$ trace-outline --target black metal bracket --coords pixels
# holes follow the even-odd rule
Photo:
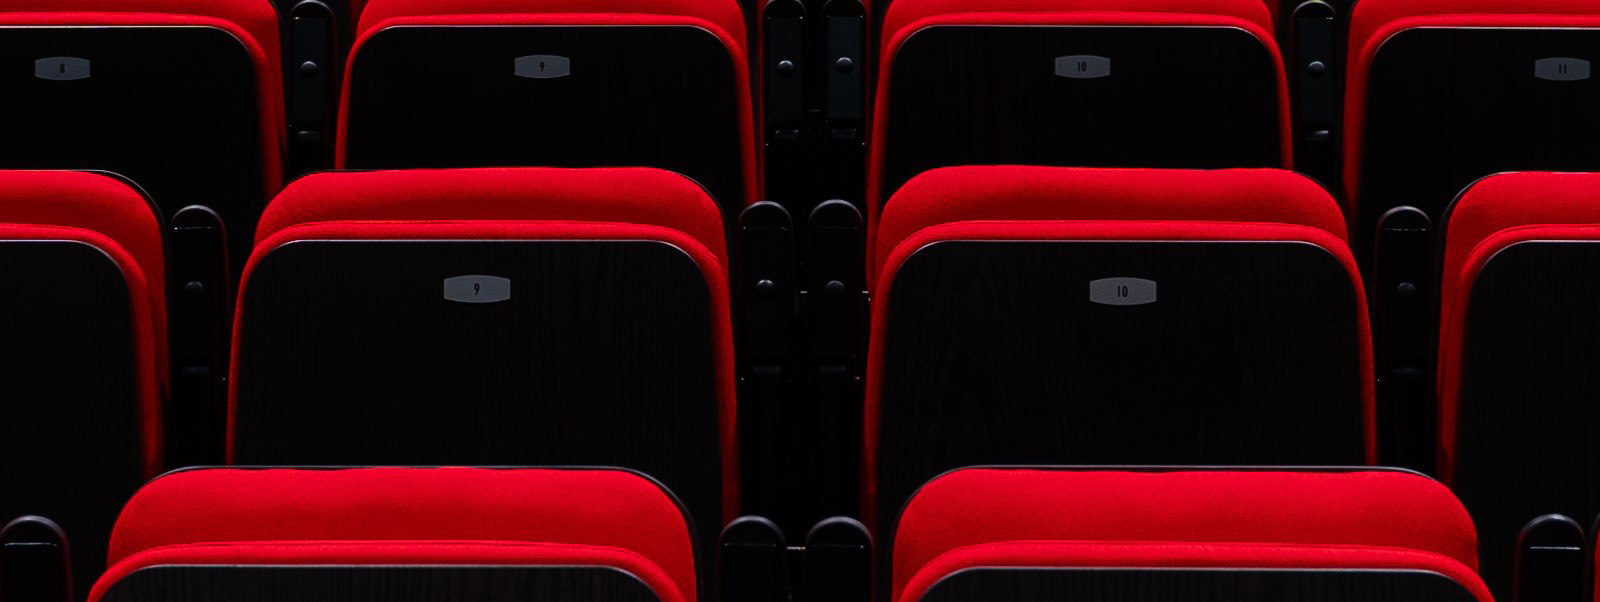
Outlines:
[[[335,102],[338,77],[338,23],[333,9],[320,0],[301,0],[289,11],[287,24],[288,56],[285,75],[290,149],[290,175],[304,174],[331,166],[333,136],[330,125],[335,119],[332,113]]]
[[[834,517],[819,522],[808,534],[805,549],[806,580],[799,597],[806,602],[868,602],[871,598],[873,542],[867,529],[858,520],[842,517]]]
[[[864,276],[864,222],[859,209],[844,200],[830,200],[815,207],[809,216],[806,233],[806,274],[802,299],[810,334],[810,374],[813,384],[814,409],[811,420],[817,430],[808,438],[814,448],[817,502],[823,515],[852,513],[859,503],[857,493],[860,456],[858,445],[862,416],[861,362],[867,306]]]
[[[732,521],[721,534],[720,549],[720,562],[721,602],[788,602],[790,589],[787,545],[782,530],[770,520],[757,516],[745,516]]]
[[[1519,534],[1516,549],[1513,602],[1584,602],[1589,599],[1585,592],[1586,568],[1585,536],[1582,526],[1568,516],[1551,514],[1538,517],[1528,523]]]
[[[793,372],[793,354],[790,334],[795,313],[795,287],[793,271],[794,226],[788,211],[775,202],[762,201],[748,207],[740,214],[737,239],[740,260],[733,287],[739,299],[739,353],[741,453],[746,510],[760,513],[782,507],[784,496],[780,491],[782,476],[789,474],[785,424]]]
[[[1433,225],[1426,214],[1414,207],[1396,207],[1381,217],[1378,224],[1372,291],[1374,350],[1378,386],[1380,441],[1392,442],[1382,453],[1381,463],[1433,472],[1433,441],[1416,434],[1434,432],[1432,392],[1429,370],[1433,345],[1430,336],[1436,330],[1431,326],[1432,274]]]
[[[73,600],[70,557],[67,537],[60,527],[48,519],[36,516],[25,516],[12,521],[0,530],[0,599],[9,602],[69,602]]]
[[[763,136],[767,157],[767,185],[773,197],[790,205],[798,200],[788,197],[795,191],[805,189],[804,183],[811,178],[807,130],[807,11],[801,0],[768,0],[762,10],[762,48],[761,73],[764,90]]]
[[[171,402],[167,406],[167,429],[166,464],[170,466],[209,465],[223,463],[225,450],[226,388],[232,303],[226,233],[221,217],[207,206],[190,206],[179,211],[170,222],[169,317],[172,382]]]
[[[1339,115],[1339,79],[1337,53],[1338,43],[1337,12],[1331,4],[1322,0],[1308,0],[1295,7],[1292,16],[1292,55],[1289,70],[1292,77],[1295,157],[1296,169],[1330,185],[1338,181],[1338,151],[1335,134]]]
[[[824,32],[823,55],[826,88],[823,117],[827,134],[825,173],[828,179],[824,192],[827,197],[856,199],[859,204],[865,184],[866,152],[865,148],[866,74],[866,8],[861,0],[828,0],[823,9]]]

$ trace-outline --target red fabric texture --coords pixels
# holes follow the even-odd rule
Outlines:
[[[164,246],[161,222],[146,198],[141,193],[115,177],[87,172],[59,171],[0,171],[0,239],[68,240],[86,243],[101,249],[120,267],[127,284],[131,302],[136,381],[138,396],[143,467],[147,478],[157,475],[161,461],[161,401],[167,378],[167,343]]]
[[[579,15],[648,15],[678,17],[692,17],[703,20],[730,38],[742,49],[746,38],[745,17],[737,0],[455,0],[441,3],[434,0],[367,0],[363,6],[358,33],[363,37],[384,26],[385,20],[413,17],[459,15],[493,16],[574,14]]]
[[[1521,0],[1514,2],[1499,0],[1455,0],[1448,2],[1425,0],[1361,0],[1354,8],[1351,18],[1347,60],[1348,72],[1344,105],[1346,113],[1344,127],[1344,182],[1346,197],[1354,208],[1358,203],[1361,150],[1363,142],[1369,78],[1373,62],[1382,44],[1396,34],[1409,29],[1431,27],[1519,28],[1600,28],[1600,6],[1583,0]]]
[[[884,207],[881,223],[877,226],[872,274],[878,274],[894,249],[916,232],[935,225],[966,221],[1071,220],[1078,221],[1198,221],[1296,224],[1320,229],[1342,240],[1346,237],[1344,217],[1338,205],[1310,178],[1291,172],[1271,169],[1181,170],[1070,168],[1019,166],[964,166],[931,170],[908,181]]]
[[[1280,4],[1271,0],[1262,0],[1262,3],[1269,12],[1270,18],[1264,22],[1275,24],[1279,22]],[[864,4],[867,8],[868,16],[877,14],[873,7],[892,4],[887,0],[865,0]],[[1253,10],[1247,6],[1242,5],[1236,6],[1229,4],[1227,9],[1239,11],[1239,14],[1249,16],[1253,20],[1258,19]],[[1039,0],[1032,0],[1029,9],[1038,8]],[[1058,10],[1058,6],[1045,6],[1043,10]],[[1122,2],[1118,7],[1126,7],[1131,5]],[[944,2],[963,1],[961,0],[939,0]],[[958,9],[952,12],[962,12]]]
[[[265,209],[256,232],[257,245],[289,226],[320,222],[353,221],[416,221],[439,220],[470,221],[583,221],[656,225],[685,233],[709,250],[723,267],[727,262],[724,228],[719,209],[700,185],[669,171],[645,168],[489,168],[445,170],[407,170],[321,173],[304,177],[291,184]]]
[[[869,348],[864,425],[863,510],[865,522],[875,525],[877,452],[876,438],[879,420],[893,278],[900,266],[921,248],[943,240],[1233,240],[1302,241],[1324,248],[1346,268],[1354,291],[1362,372],[1362,402],[1367,462],[1377,462],[1376,409],[1370,328],[1362,281],[1347,243],[1343,217],[1335,200],[1309,178],[1292,172],[1266,169],[1197,170],[1103,169],[997,166],[968,166],[931,170],[911,180],[887,203],[869,273],[877,274]]]
[[[884,20],[885,39],[906,33],[906,29],[920,20],[951,15],[976,15],[990,13],[1028,13],[1037,15],[1082,13],[1143,14],[1173,14],[1194,18],[1202,25],[1207,18],[1226,17],[1251,23],[1258,29],[1270,32],[1274,29],[1271,13],[1264,0],[1083,0],[1067,3],[1056,0],[895,0],[888,5]],[[1270,35],[1262,39],[1267,43],[1275,45]]]
[[[185,564],[452,564],[612,566],[639,576],[666,600],[696,600],[695,558],[688,524],[676,502],[654,482],[630,472],[611,470],[392,468],[346,469],[204,469],[172,473],[155,480],[136,494],[124,509],[114,529],[108,559],[111,567],[88,598],[95,601],[117,580],[143,567]]]
[[[761,197],[761,170],[758,158],[755,105],[742,91],[751,90],[745,16],[736,0],[457,0],[449,2],[430,0],[367,0],[361,12],[355,43],[352,47],[348,65],[353,63],[366,41],[383,29],[400,26],[450,26],[454,25],[689,26],[699,27],[715,35],[728,50],[741,99],[738,103],[742,145],[741,157],[745,174],[745,203],[753,203]],[[352,79],[351,71],[347,68],[341,97],[336,155],[336,165],[346,166],[346,140]]]
[[[255,250],[245,268],[234,324],[233,357],[240,357],[242,317],[253,270],[261,259],[278,247],[297,240],[462,240],[485,239],[546,240],[650,240],[668,243],[690,255],[705,277],[711,303],[722,467],[724,520],[738,516],[738,452],[733,342],[726,244],[720,210],[704,190],[686,177],[662,170],[638,168],[592,169],[508,168],[500,169],[418,170],[321,173],[292,182],[267,208],[258,229]],[[228,461],[233,461],[233,439],[240,368],[236,362],[231,373],[228,424]]]
[[[1257,36],[1271,55],[1278,75],[1279,118],[1283,166],[1292,166],[1292,147],[1289,97],[1282,56],[1274,37],[1273,16],[1261,0],[1094,0],[1074,2],[1069,6],[1050,0],[895,0],[889,7],[885,16],[877,80],[876,105],[872,114],[867,203],[869,227],[876,222],[885,195],[891,192],[883,190],[884,152],[888,137],[886,116],[891,109],[890,85],[893,66],[898,50],[912,34],[929,27],[952,25],[1057,25],[1169,27],[1174,26],[1213,26],[1236,27]]]
[[[1417,474],[1391,471],[1349,472],[1250,472],[1204,471],[1154,472],[1009,469],[966,469],[941,476],[923,487],[907,505],[893,538],[893,600],[913,600],[940,578],[960,569],[978,566],[1059,566],[1297,568],[1410,568],[1435,571],[1459,581],[1484,602],[1491,599],[1476,574],[1476,535],[1469,514],[1443,485]]]
[[[0,26],[200,26],[217,28],[229,33],[239,40],[256,66],[257,84],[260,99],[263,170],[268,195],[276,192],[283,179],[283,158],[286,151],[286,120],[283,96],[282,65],[277,12],[269,0],[73,0],[69,3],[61,0],[0,0]]]
[[[229,23],[245,37],[253,38],[263,48],[269,50],[275,64],[279,55],[279,25],[276,10],[268,0],[0,0],[0,13],[33,13],[54,15],[60,19],[76,19],[79,24],[99,24],[98,19],[120,14],[154,16],[158,15],[206,17]]]
[[[1517,243],[1536,240],[1600,240],[1600,205],[1594,201],[1600,194],[1600,174],[1520,172],[1495,175],[1480,181],[1461,194],[1448,218],[1441,276],[1441,315],[1437,389],[1439,397],[1439,444],[1440,476],[1448,483],[1454,481],[1457,413],[1460,393],[1461,365],[1469,300],[1476,277],[1491,258],[1500,251]]]

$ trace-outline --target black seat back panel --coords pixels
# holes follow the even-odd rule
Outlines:
[[[1538,77],[1537,62],[1552,58],[1582,58],[1600,61],[1600,30],[1503,28],[1419,28],[1402,31],[1388,39],[1375,55],[1368,80],[1359,188],[1360,238],[1370,237],[1383,213],[1396,206],[1416,206],[1437,222],[1442,221],[1446,207],[1460,191],[1478,179],[1504,170],[1585,171],[1600,169],[1600,113],[1592,109],[1600,103],[1600,77],[1568,81]]]
[[[1600,410],[1600,370],[1595,370],[1600,353],[1600,277],[1600,243],[1589,241],[1539,241],[1514,244],[1498,252],[1481,269],[1470,292],[1461,362],[1453,487],[1475,519],[1479,534],[1483,575],[1490,584],[1512,583],[1513,556],[1518,534],[1525,524],[1543,514],[1558,513],[1586,521],[1600,510]]]
[[[881,203],[910,178],[932,168],[971,164],[1001,164],[1207,168],[1283,166],[1278,67],[1262,41],[1243,29],[1226,27],[985,26],[935,26],[911,34],[895,55],[890,76],[887,140],[881,141],[884,165]],[[1058,75],[1057,59],[1085,57],[1087,70],[1107,69],[1105,76],[1088,78]],[[1075,62],[1060,66],[1073,71]]]
[[[84,595],[103,568],[111,529],[123,503],[143,482],[144,472],[138,387],[128,285],[117,264],[100,249],[74,241],[10,240],[0,242],[0,306],[0,493],[0,523],[28,514],[49,517],[67,532],[79,593]]]
[[[707,30],[685,26],[431,26],[387,28],[368,39],[352,59],[345,166],[358,169],[532,166],[572,167],[647,166],[678,172],[704,185],[731,219],[745,203],[739,99],[749,99],[749,90],[739,90],[728,49]],[[568,60],[560,77],[519,77],[518,58],[542,56]]]
[[[240,41],[227,31],[208,27],[2,27],[0,31],[0,114],[8,117],[4,144],[0,144],[0,169],[87,169],[111,171],[131,179],[149,193],[168,218],[186,206],[198,204],[214,208],[227,223],[237,265],[241,267],[265,198],[262,131],[256,67]],[[39,78],[37,61],[62,58],[85,59],[88,77],[66,80]]]
[[[639,241],[418,241],[299,241],[275,249],[259,261],[245,287],[239,332],[234,450],[237,463],[251,465],[578,465],[626,467],[654,476],[682,498],[701,530],[700,541],[713,541],[721,521],[722,479],[717,395],[709,292],[700,268],[681,250],[666,243]],[[449,278],[457,285],[507,295],[496,303],[466,303],[447,299]]]
[[[971,465],[1066,464],[1135,465],[1365,465],[1359,308],[1349,272],[1331,253],[1312,244],[1291,242],[1201,242],[949,241],[924,247],[899,268],[890,290],[879,406],[878,517],[894,517],[917,486],[948,470]],[[1095,281],[1127,277],[1150,282],[1155,301],[1137,306],[1097,303]],[[1136,293],[1139,284],[1113,281]]]

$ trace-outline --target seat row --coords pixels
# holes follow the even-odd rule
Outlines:
[[[1443,4],[1414,0],[1365,0],[1337,16],[1349,35],[1317,47],[1348,47],[1348,56],[1301,63],[1313,36],[1306,16],[1260,0],[1102,0],[1064,4],[1050,0],[900,0],[844,11],[854,0],[836,1],[821,21],[881,41],[872,70],[846,56],[820,71],[789,51],[788,11],[806,14],[801,0],[771,3],[759,28],[736,0],[639,3],[632,0],[375,0],[336,5],[348,25],[316,21],[300,11],[320,0],[279,9],[266,0],[7,0],[0,5],[11,51],[35,65],[12,75],[4,108],[21,119],[0,168],[106,168],[141,183],[169,217],[191,204],[212,207],[235,235],[235,272],[241,265],[262,203],[291,175],[320,166],[360,169],[516,166],[651,166],[683,173],[705,186],[730,218],[759,198],[779,199],[799,213],[830,197],[850,200],[875,217],[888,197],[913,176],[936,167],[979,164],[1194,168],[1299,167],[1333,186],[1348,203],[1363,265],[1393,209],[1409,206],[1436,222],[1454,194],[1479,177],[1512,169],[1593,170],[1590,53],[1598,11],[1564,0],[1479,1]],[[790,148],[814,135],[795,91],[826,100],[831,136],[868,150],[859,165]],[[1323,147],[1342,141],[1342,172],[1299,163],[1293,156],[1309,140]],[[864,184],[798,200],[808,180],[852,180],[863,167],[870,175]],[[327,163],[286,155],[306,141],[333,146]],[[1343,101],[1318,93],[1343,87]],[[322,62],[297,59],[314,49]],[[351,42],[330,43],[345,28]]]
[[[693,519],[668,489],[638,473],[613,469],[387,468],[319,469],[251,468],[190,469],[164,475],[138,491],[118,518],[107,554],[111,566],[87,594],[90,602],[152,599],[198,601],[402,599],[423,601],[473,599],[638,600],[787,599],[783,541],[749,536],[748,524],[734,524],[717,544],[698,538]],[[920,487],[879,541],[875,559],[871,541],[812,537],[806,550],[812,582],[829,584],[832,597],[810,590],[806,599],[926,601],[1081,598],[1110,600],[1153,595],[1176,600],[1306,601],[1328,599],[1493,602],[1478,574],[1473,521],[1445,487],[1416,473],[1372,469],[1246,470],[1035,468],[986,467],[952,471]],[[29,552],[53,553],[50,525],[32,518],[7,527],[6,542],[40,544]],[[52,574],[4,575],[12,593],[44,585]],[[875,586],[861,578],[880,570]]]
[[[662,169],[505,169],[329,172],[298,179],[267,207],[235,310],[229,395],[210,432],[218,460],[247,466],[480,465],[620,466],[650,474],[680,496],[706,542],[739,514],[767,514],[805,503],[766,489],[791,476],[761,460],[773,433],[756,420],[767,400],[736,375],[729,253],[719,210],[701,186]],[[1364,293],[1336,202],[1304,175],[1278,170],[1139,170],[975,166],[934,170],[913,179],[889,202],[877,230],[866,398],[850,435],[812,434],[818,450],[860,446],[861,462],[829,476],[862,484],[859,498],[823,508],[880,528],[923,483],[950,469],[989,464],[1376,465],[1384,446],[1406,444],[1381,436]],[[2,299],[7,420],[0,422],[0,514],[50,516],[72,536],[82,579],[94,575],[115,511],[142,482],[173,466],[171,425],[193,423],[192,408],[168,403],[166,249],[154,204],[122,179],[92,172],[0,171],[0,277],[11,283]],[[1509,587],[1514,543],[1523,525],[1547,513],[1596,515],[1592,404],[1600,288],[1593,286],[1600,174],[1516,173],[1487,178],[1464,193],[1451,210],[1440,277],[1439,473],[1472,510],[1484,534],[1484,572],[1492,585]],[[793,400],[789,411],[819,411],[809,400]]]

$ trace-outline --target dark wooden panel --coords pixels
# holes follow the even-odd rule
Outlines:
[[[0,241],[0,308],[0,524],[25,514],[47,516],[68,533],[79,596],[84,596],[104,566],[110,529],[123,503],[142,482],[141,441],[128,287],[117,265],[99,249],[82,243],[59,241]]]
[[[894,517],[914,488],[946,470],[977,464],[1356,465],[1364,463],[1357,311],[1349,275],[1325,249],[1301,243],[1161,242],[957,242],[937,243],[918,252],[898,271],[890,293],[878,438],[879,517]],[[1157,301],[1149,305],[1113,306],[1090,302],[1090,281],[1121,276],[1156,281]]]
[[[242,267],[265,196],[261,150],[261,133],[255,68],[240,42],[226,31],[207,27],[118,27],[6,28],[0,28],[0,110],[8,119],[4,141],[0,145],[0,168],[109,170],[127,177],[146,189],[168,217],[187,205],[200,204],[215,208],[228,223],[236,269]],[[52,81],[35,77],[35,60],[49,57],[72,57],[90,60],[91,77],[72,81]]]
[[[1403,31],[1386,41],[1377,54],[1370,75],[1362,149],[1358,238],[1368,242],[1358,247],[1358,256],[1368,256],[1377,221],[1389,208],[1408,204],[1423,210],[1438,224],[1446,207],[1460,191],[1475,180],[1502,171],[1535,170],[1600,170],[1600,145],[1593,144],[1600,131],[1600,77],[1577,81],[1550,81],[1535,77],[1535,61],[1553,57],[1571,57],[1600,62],[1600,30],[1426,28]]]
[[[978,568],[956,573],[939,581],[922,596],[922,602],[988,602],[996,600],[1072,600],[1076,602],[1475,602],[1471,593],[1460,584],[1440,574],[1421,571],[1196,569],[1068,568]]]
[[[657,478],[684,500],[698,527],[698,541],[712,542],[722,521],[718,417],[708,290],[703,275],[683,251],[663,243],[635,241],[307,241],[280,247],[258,263],[245,292],[239,357],[236,448],[238,463],[262,465],[585,465],[630,467]],[[465,275],[491,275],[511,279],[509,301],[468,305],[443,299],[443,279]]]
[[[560,27],[556,26],[466,27],[406,27],[385,29],[367,41],[353,61],[346,164],[353,168],[411,168],[507,166],[649,166],[677,171],[702,183],[731,217],[745,203],[738,102],[750,102],[748,90],[739,89],[727,49],[706,30],[690,27]],[[556,55],[570,59],[570,75],[553,78],[527,78],[514,75],[515,58],[531,55]]]
[[[644,583],[631,574],[609,567],[425,566],[164,566],[138,570],[109,588],[102,599],[106,602],[280,602],[290,600],[313,602],[505,602],[542,601],[651,602],[661,599]]]
[[[1539,515],[1558,512],[1586,523],[1600,513],[1600,390],[1600,273],[1600,244],[1589,242],[1528,242],[1507,247],[1488,262],[1475,281],[1468,306],[1457,425],[1455,491],[1475,517],[1481,549],[1481,571],[1498,598],[1511,596],[1514,547],[1521,527]]]
[[[916,174],[936,167],[971,164],[1213,168],[1282,166],[1276,67],[1262,42],[1241,29],[1221,27],[940,26],[924,29],[908,39],[895,57],[891,84],[885,147],[884,198]],[[1093,79],[1060,78],[1054,71],[1057,57],[1092,54],[1110,59],[1110,76]]]

